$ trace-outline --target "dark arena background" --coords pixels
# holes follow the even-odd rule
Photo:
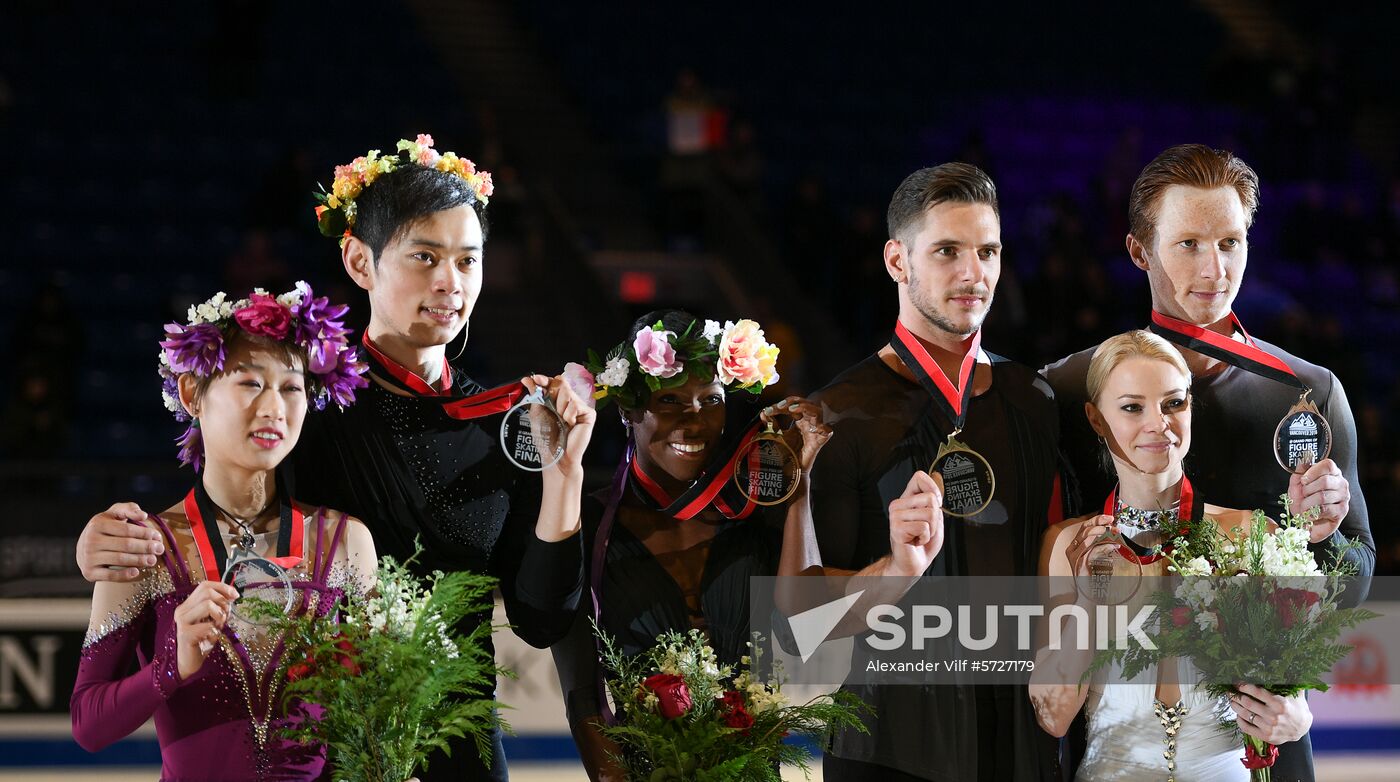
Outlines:
[[[483,289],[460,364],[489,385],[529,372],[549,372],[619,340],[633,317],[661,305],[681,305],[707,318],[756,318],[782,350],[778,396],[812,390],[887,340],[896,315],[895,291],[881,263],[885,207],[894,188],[914,168],[957,159],[984,167],[999,186],[1005,263],[986,337],[990,349],[1036,367],[1148,320],[1147,282],[1124,252],[1128,192],[1141,166],[1169,145],[1192,141],[1233,150],[1258,171],[1263,189],[1237,312],[1253,333],[1334,371],[1346,386],[1358,427],[1361,477],[1377,545],[1377,574],[1400,575],[1400,536],[1390,514],[1400,501],[1400,156],[1394,12],[1382,5],[1222,0],[1170,3],[709,4],[522,0],[156,3],[11,0],[0,7],[0,339],[6,347],[0,437],[0,779],[151,779],[160,759],[150,727],[94,756],[72,741],[67,708],[91,594],[74,565],[74,543],[86,519],[119,499],[163,509],[185,492],[193,474],[176,466],[176,425],[161,406],[155,360],[161,326],[218,289],[239,297],[256,285],[280,292],[302,278],[364,320],[365,298],[342,271],[335,242],[316,233],[311,193],[341,162],[422,132],[495,173]],[[1319,780],[1393,779],[1400,756],[1400,692],[1363,682],[1313,698]],[[517,732],[506,744],[517,779],[581,779],[549,658],[508,637],[499,648],[521,678],[500,689]],[[589,449],[591,484],[604,483],[622,448],[622,429],[609,409]]]

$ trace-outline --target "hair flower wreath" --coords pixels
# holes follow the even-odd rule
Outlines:
[[[624,408],[635,409],[644,405],[652,392],[683,385],[700,371],[707,378],[715,378],[727,387],[756,395],[777,381],[776,360],[781,349],[767,341],[762,328],[754,320],[727,321],[722,327],[717,321],[706,320],[698,330],[699,321],[692,321],[681,334],[666,330],[661,322],[639,330],[631,341],[618,344],[603,359],[593,350],[589,350],[587,365],[580,370],[594,386],[593,398],[604,404],[614,399]]]
[[[185,433],[178,439],[181,463],[201,468],[203,449],[197,421],[193,421],[179,400],[178,376],[189,373],[201,378],[212,377],[225,369],[227,339],[234,329],[277,342],[289,342],[307,353],[308,396],[316,410],[323,410],[329,400],[344,408],[353,403],[356,389],[369,386],[364,376],[368,368],[348,340],[351,331],[342,325],[348,309],[347,305],[333,305],[324,297],[314,297],[309,284],[299,280],[294,289],[275,298],[259,287],[248,298],[231,303],[221,291],[206,302],[189,307],[186,324],[170,323],[164,326],[166,338],[160,342],[159,373],[162,379],[162,398],[165,406],[179,422],[192,421]]]
[[[319,205],[315,209],[320,232],[327,237],[340,237],[341,243],[350,235],[356,219],[356,200],[362,192],[381,176],[392,172],[404,165],[419,165],[456,176],[468,186],[473,201],[485,206],[494,191],[491,173],[477,168],[471,160],[458,157],[455,152],[440,153],[433,148],[434,140],[430,134],[418,134],[415,140],[399,139],[394,155],[382,156],[380,150],[372,150],[348,163],[335,168],[333,184],[329,193],[323,189],[314,195]]]

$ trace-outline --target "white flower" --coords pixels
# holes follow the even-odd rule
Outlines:
[[[1213,631],[1217,629],[1218,623],[1215,612],[1203,612],[1196,615],[1195,620],[1202,631]]]
[[[1212,571],[1210,563],[1201,555],[1190,560],[1180,567],[1177,571],[1181,576],[1206,576],[1210,575]]]
[[[173,413],[182,410],[182,407],[179,401],[162,390],[162,399],[165,406],[168,411]]]
[[[1200,577],[1186,578],[1182,584],[1178,586],[1175,592],[1176,597],[1194,608],[1200,609],[1212,605],[1215,595],[1215,589],[1209,579]]]
[[[597,376],[597,381],[601,386],[614,387],[622,386],[626,381],[630,372],[630,362],[624,357],[620,356],[606,361],[604,371]]]
[[[233,308],[225,300],[227,295],[223,292],[219,292],[205,302],[191,306],[187,312],[187,319],[191,325],[216,322],[231,316]]]
[[[786,705],[786,698],[777,690],[770,690],[762,684],[754,682],[749,684],[745,689],[746,695],[753,713],[761,713],[782,708]]]
[[[1260,564],[1263,575],[1283,577],[1297,577],[1322,575],[1315,559],[1308,549],[1309,535],[1306,529],[1299,527],[1285,527],[1276,530],[1263,538],[1260,554]]]
[[[308,284],[304,281],[298,281],[294,289],[277,297],[276,301],[284,307],[291,309],[301,305],[304,300],[309,288]]]
[[[713,320],[706,320],[704,325],[703,336],[711,345],[715,345],[724,332],[725,328],[719,323]]]

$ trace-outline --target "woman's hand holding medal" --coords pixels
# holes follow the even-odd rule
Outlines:
[[[186,679],[198,672],[216,643],[230,615],[232,604],[239,596],[237,590],[231,585],[207,579],[198,585],[174,613],[177,637],[177,665],[180,678]]]
[[[755,432],[739,445],[733,464],[733,482],[750,502],[764,506],[782,505],[798,495],[817,453],[829,438],[833,430],[822,421],[821,406],[801,397],[791,396],[762,410],[758,419],[763,428]],[[783,420],[788,422],[785,428],[778,430]]]
[[[782,419],[790,419],[790,424],[784,430],[785,437],[791,444],[794,430],[800,438],[801,446],[797,450],[801,474],[805,475],[809,473],[819,451],[831,438],[833,431],[824,421],[820,405],[805,398],[793,395],[763,409],[760,413],[760,420],[767,424],[779,424]]]
[[[1065,554],[1070,566],[1070,572],[1077,576],[1086,574],[1086,560],[1092,550],[1108,536],[1117,535],[1114,516],[1101,514],[1096,517],[1085,521],[1069,543],[1065,550]]]

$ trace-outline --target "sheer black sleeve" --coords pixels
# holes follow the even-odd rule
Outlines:
[[[499,580],[509,622],[520,638],[536,648],[547,647],[567,634],[577,612],[583,585],[583,563],[582,534],[576,534],[559,542],[546,542],[537,537],[535,530],[541,503],[541,483],[537,475],[524,476],[511,495],[509,515],[492,557],[492,572]]]
[[[1344,602],[1348,605],[1356,605],[1365,599],[1369,581],[1375,569],[1376,547],[1369,523],[1368,508],[1359,482],[1356,425],[1342,383],[1329,372],[1330,384],[1328,397],[1322,412],[1331,426],[1333,441],[1330,457],[1337,465],[1350,488],[1349,509],[1338,530],[1329,538],[1310,547],[1317,556],[1335,559],[1344,540],[1356,540],[1361,544],[1347,548],[1342,558],[1356,567],[1355,589],[1348,589]]]

